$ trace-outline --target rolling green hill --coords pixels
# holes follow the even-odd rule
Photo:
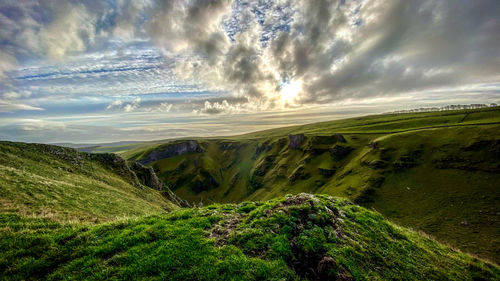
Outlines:
[[[103,148],[117,152],[129,160],[136,160],[154,168],[159,177],[168,184],[178,196],[192,202],[240,202],[246,200],[265,200],[289,194],[296,194],[301,192],[318,193],[347,197],[361,204],[379,211],[390,219],[403,225],[424,231],[445,242],[464,250],[496,261],[500,261],[500,133],[500,107],[486,109],[422,113],[377,115],[269,130],[231,137],[167,141],[163,143],[155,142]]]
[[[51,145],[0,142],[0,280],[104,280],[222,280],[500,280],[498,261],[500,156],[500,110],[372,116],[254,133],[230,138],[175,140],[164,143],[129,144],[105,149],[119,151],[128,161],[114,153],[93,154]],[[178,208],[187,204],[177,196],[196,203],[213,204],[205,207]],[[393,222],[432,234],[437,240],[417,231],[398,226]],[[330,195],[347,197],[378,212],[361,207],[348,200]],[[159,179],[175,190],[175,196]],[[456,248],[479,256],[464,253]]]
[[[113,220],[119,218],[151,214],[178,208],[160,190],[156,190],[141,183],[137,175],[121,157],[111,154],[102,154],[96,155],[78,152],[73,149],[47,145],[4,142],[0,142],[0,211],[3,215],[9,213],[19,215],[24,218],[45,218],[51,221],[64,222],[77,222],[94,223]]]
[[[0,279],[11,280],[30,280],[34,279],[65,280],[239,280],[500,280],[500,267],[461,253],[414,232],[385,221],[380,214],[367,210],[342,199],[318,195],[300,194],[263,202],[247,202],[239,204],[218,204],[205,207],[176,210],[169,213],[123,220],[92,226],[67,225],[52,223],[40,218],[23,219],[16,215],[1,213],[0,218]]]

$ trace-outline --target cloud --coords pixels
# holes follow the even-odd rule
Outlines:
[[[5,51],[1,50],[0,51],[0,82],[6,82],[6,77],[5,73],[15,68],[16,61],[14,57],[10,54]]]
[[[500,3],[493,1],[456,2],[452,1],[291,1],[275,1],[264,6],[251,2],[247,5],[240,5],[227,1],[179,1],[162,7],[153,18],[150,36],[162,47],[177,54],[193,53],[177,63],[177,75],[185,79],[202,80],[209,88],[229,91],[236,95],[247,97],[249,102],[262,104],[266,108],[280,107],[282,96],[280,85],[285,81],[300,81],[303,85],[303,90],[297,100],[301,104],[324,104],[346,99],[386,96],[412,91],[475,82],[497,82],[500,74],[500,50],[494,47],[500,43],[500,21],[496,15],[500,12]],[[241,19],[238,27],[223,28],[231,18]],[[221,110],[208,109],[215,113]],[[215,17],[206,17],[210,13]]]
[[[54,7],[54,19],[48,26],[41,28],[39,36],[44,53],[51,58],[59,59],[65,57],[67,53],[83,51],[95,40],[95,17],[89,14],[86,8],[83,4],[71,5],[73,4],[64,4],[60,6],[58,5]]]
[[[45,110],[42,108],[26,104],[18,99],[24,97],[29,97],[31,93],[29,92],[18,93],[18,92],[9,91],[4,93],[0,96],[0,112],[10,112],[20,110],[34,110],[36,111]]]
[[[180,53],[188,50],[198,52],[211,58],[223,54],[229,41],[224,31],[219,24],[231,11],[232,0],[198,0],[194,1],[186,0],[180,0],[178,1],[158,1],[151,17],[146,26],[148,33],[155,42],[169,52]]]
[[[106,106],[106,110],[110,110],[114,108],[121,107],[123,103],[121,100],[116,100],[111,102]]]
[[[131,112],[138,108],[140,106],[139,104],[141,100],[141,98],[137,98],[132,102],[130,103],[125,105],[123,108],[124,111],[127,112]]]
[[[21,95],[19,93],[15,92],[10,91],[12,92],[7,92],[2,95],[3,99],[8,100],[14,100],[20,97]]]
[[[251,112],[256,111],[255,105],[248,103],[246,99],[237,99],[233,98],[228,100],[224,99],[220,101],[208,101],[208,100],[204,102],[202,107],[198,109],[193,110],[194,113],[199,114],[206,114],[210,115],[223,114],[235,114]]]
[[[302,83],[302,90],[294,100],[297,105],[332,103],[344,99],[363,99],[367,97],[389,96],[405,92],[470,83],[495,82],[499,79],[500,52],[498,48],[500,21],[496,15],[500,12],[500,3],[491,0],[455,2],[451,0],[437,1],[334,1],[328,0],[308,1],[290,0],[265,2],[222,0],[136,1],[120,0],[113,3],[97,1],[70,2],[57,1],[37,2],[12,2],[0,5],[0,39],[6,42],[0,52],[0,74],[13,69],[16,58],[43,56],[59,58],[97,46],[105,46],[117,38],[130,42],[151,40],[164,54],[153,66],[150,60],[144,60],[145,68],[131,60],[129,65],[114,65],[110,72],[100,69],[66,73],[55,70],[48,76],[33,77],[29,79],[52,79],[66,77],[75,84],[79,78],[102,78],[96,87],[133,94],[165,90],[165,84],[158,77],[166,77],[172,86],[202,84],[205,90],[223,92],[238,97],[243,97],[255,108],[266,110],[272,108],[286,108],[293,105],[284,101],[282,86],[287,81]],[[76,91],[73,85],[63,86],[58,84],[49,86],[62,92]],[[102,53],[97,52],[94,61],[104,68]],[[78,85],[79,90],[90,92],[92,85]],[[145,74],[158,79],[144,79]],[[126,56],[142,59],[132,53]],[[123,72],[124,79],[118,75],[117,71]]]
[[[33,106],[22,103],[16,103],[16,102],[0,100],[0,112],[9,112],[21,110],[34,110],[36,111],[41,110],[45,110],[42,108]]]
[[[129,0],[117,0],[117,9],[115,17],[115,23],[112,29],[112,33],[114,36],[124,40],[132,40],[136,38],[140,33],[137,26],[142,19],[151,9],[153,2],[148,0],[139,1]]]
[[[106,111],[115,109],[119,109],[124,111],[125,112],[131,112],[138,108],[140,106],[141,98],[137,97],[132,102],[128,103],[125,104],[122,100],[116,100],[109,103],[106,107]]]
[[[0,55],[0,79],[5,80],[7,71],[13,70],[19,62],[36,58],[45,57],[56,59],[64,58],[68,53],[84,51],[94,42],[97,16],[88,11],[86,5],[90,5],[91,1],[84,3],[70,3],[66,1],[53,0],[55,1],[3,1],[0,5],[0,40],[1,44]]]
[[[64,130],[66,129],[66,125],[62,122],[52,121],[43,120],[39,119],[24,119],[19,125],[20,129],[24,131],[39,131],[50,130],[48,131],[57,130]]]
[[[205,102],[204,107],[197,111],[197,113],[211,114],[230,113],[236,110],[237,109],[233,106],[229,105],[229,103],[225,100],[224,100],[220,103],[217,102],[211,103],[208,101]]]
[[[170,111],[172,108],[173,104],[170,104],[166,102],[161,103],[158,107],[157,110],[161,112],[170,112]]]

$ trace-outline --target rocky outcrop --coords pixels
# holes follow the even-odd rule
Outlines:
[[[335,159],[338,160],[340,160],[344,158],[353,150],[351,147],[339,145],[335,145],[330,151],[331,156]]]
[[[131,164],[131,168],[135,173],[137,177],[142,184],[157,190],[161,191],[163,188],[163,183],[161,183],[156,174],[153,168],[145,166],[138,162],[135,162]]]
[[[130,168],[127,162],[123,158],[116,154],[110,153],[103,153],[101,154],[87,154],[91,159],[99,162],[103,164],[107,168],[111,170],[132,184],[137,187],[141,187],[140,182],[136,175]]]
[[[270,142],[265,142],[263,143],[256,148],[256,150],[255,155],[259,155],[263,152],[265,151],[269,151],[272,150],[273,146],[268,143]]]
[[[181,207],[185,207],[188,208],[192,206],[187,202],[189,201],[184,200],[179,197],[168,188],[164,188],[162,192],[162,195],[175,204]]]
[[[299,149],[302,144],[306,138],[304,134],[297,134],[295,135],[290,135],[288,136],[289,140],[289,149]]]
[[[156,149],[151,152],[144,158],[139,160],[138,162],[144,165],[161,159],[168,158],[180,155],[187,153],[200,153],[205,151],[201,147],[197,141],[193,140],[189,140],[185,141],[182,141],[170,143],[166,145],[160,147]]]
[[[493,140],[483,140],[477,141],[471,144],[464,148],[462,149],[465,151],[470,151],[474,152],[476,151],[487,150],[487,151],[496,155],[500,155],[500,139],[495,139]]]
[[[500,162],[496,161],[485,161],[482,159],[477,159],[468,157],[465,155],[463,156],[445,156],[445,157],[433,160],[433,163],[437,169],[453,169],[467,171],[481,171],[491,173],[500,173]]]
[[[190,207],[190,205],[187,201],[182,199],[173,193],[169,188],[164,185],[164,183],[159,180],[153,168],[145,166],[138,162],[131,163],[131,168],[135,173],[141,184],[145,185],[156,190],[161,191],[162,195],[175,204],[181,207]]]

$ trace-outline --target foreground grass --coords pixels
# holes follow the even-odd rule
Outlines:
[[[88,280],[117,279],[180,280],[316,280],[321,279],[338,280],[499,280],[500,274],[499,267],[450,249],[416,233],[389,223],[378,214],[362,208],[342,199],[317,195],[300,194],[260,203],[247,202],[239,204],[213,205],[204,208],[182,209],[163,215],[157,215],[87,227],[59,224],[41,219],[28,219],[13,215],[0,215],[0,279],[7,280],[45,279]]]

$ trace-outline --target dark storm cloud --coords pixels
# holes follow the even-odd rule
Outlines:
[[[500,11],[500,3],[491,1],[442,1],[436,2],[408,1],[396,2],[392,1],[375,8],[378,17],[372,22],[360,27],[354,40],[349,44],[352,50],[346,53],[347,58],[346,63],[336,71],[323,73],[312,71],[304,74],[309,101],[314,101],[323,97],[335,99],[356,96],[365,96],[396,93],[441,86],[449,86],[461,83],[484,81],[494,81],[498,79],[500,50],[491,47],[500,44],[500,22],[496,16]],[[314,56],[327,58],[329,54],[325,48]],[[325,42],[314,42],[321,45]]]

